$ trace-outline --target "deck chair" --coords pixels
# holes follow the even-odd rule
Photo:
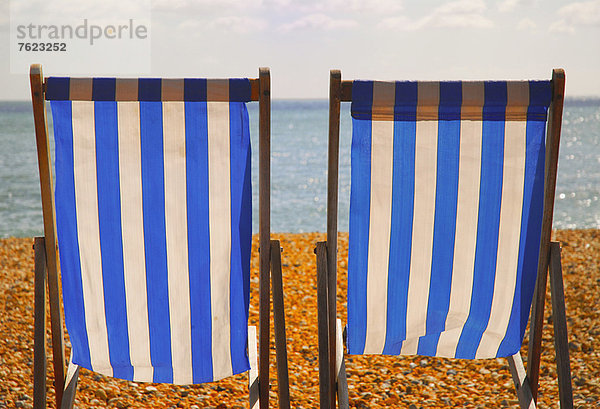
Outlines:
[[[128,381],[194,384],[214,381],[249,370],[250,408],[269,408],[270,272],[278,286],[273,286],[280,399],[283,408],[289,405],[279,241],[270,241],[270,74],[268,68],[260,68],[258,79],[186,79],[44,78],[40,64],[31,66],[30,75],[43,206],[44,237],[36,238],[34,407],[46,407],[45,282],[49,288],[56,407],[72,408],[80,367]],[[260,268],[259,367],[257,363],[255,327],[248,327],[252,225],[250,132],[246,102],[259,101]],[[56,179],[53,185],[45,102],[50,101],[54,131]],[[60,283],[61,278],[66,326],[73,349],[66,373]]]
[[[335,407],[336,393],[340,407],[348,407],[348,394],[343,360],[341,323],[336,319],[336,283],[338,179],[340,101],[352,101],[353,130],[351,154],[351,187],[348,254],[347,345],[348,354],[419,355],[470,359],[507,357],[522,409],[535,407],[538,385],[544,303],[548,268],[550,272],[555,343],[561,407],[573,406],[563,287],[559,244],[550,242],[565,78],[563,69],[554,70],[551,81],[407,82],[342,81],[340,71],[331,71],[328,176],[327,241],[317,244],[320,393],[321,408]],[[519,353],[529,317],[532,309],[527,374]]]

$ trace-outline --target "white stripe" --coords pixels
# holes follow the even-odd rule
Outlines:
[[[166,242],[171,340],[171,347],[173,371],[173,384],[186,384],[193,383],[191,345],[191,331],[187,229],[186,160],[185,118],[184,102],[163,102],[163,140]]]
[[[482,138],[482,122],[463,120],[461,124],[460,137],[460,151],[455,240],[452,277],[449,306],[449,311],[446,319],[445,328],[439,339],[436,356],[454,357],[462,329],[469,315],[473,282],[473,277],[477,236],[477,226],[479,202]]]
[[[153,382],[153,370],[150,353],[147,295],[146,290],[145,251],[144,241],[141,165],[140,124],[139,102],[118,102],[119,168],[121,203],[121,224],[123,243],[123,258],[129,343],[131,364],[134,368],[134,381]]]
[[[217,380],[232,375],[232,367],[230,347],[230,266],[231,244],[231,214],[230,191],[230,149],[229,102],[207,102],[208,142],[209,184],[209,208],[211,307],[212,331],[213,380]]]
[[[393,164],[393,153],[394,121],[372,121],[370,215],[367,280],[367,324],[364,354],[381,354],[385,345],[387,313],[387,292],[390,234]]]
[[[437,356],[454,357],[461,333],[469,315],[472,289],[477,237],[477,225],[479,205],[482,140],[483,121],[479,120],[475,121],[469,119],[473,117],[481,118],[485,95],[485,86],[483,82],[462,82],[462,93],[463,97],[461,111],[460,147],[459,160],[459,175],[457,197],[457,209],[454,246],[452,281],[450,293],[449,309],[445,325],[445,330],[440,336],[437,347]]]
[[[112,368],[110,364],[104,300],[98,212],[95,133],[94,103],[89,101],[78,101],[72,103],[73,149],[75,196],[77,217],[77,231],[78,235],[85,317],[92,368],[98,372],[112,376]]]
[[[426,323],[431,273],[431,267],[435,211],[435,202],[437,167],[437,151],[438,121],[417,121],[416,128],[415,166],[413,225],[411,249],[411,259],[407,300],[406,327],[406,342],[402,345],[401,354],[416,354],[417,342],[412,338],[418,338],[426,333]]]
[[[437,160],[438,120],[420,120],[417,116],[416,130],[413,221],[411,249],[411,263],[409,273],[409,282],[407,298],[406,327],[406,340],[401,349],[401,354],[416,354],[418,343],[416,338],[426,334],[426,323],[431,273],[435,209]],[[424,104],[431,105],[433,101],[439,101],[439,82],[428,82],[418,84],[418,107]]]
[[[505,122],[505,134],[502,193],[498,239],[496,270],[494,286],[494,291],[488,325],[482,337],[475,358],[488,358],[495,357],[507,330],[512,308],[516,284],[520,242],[520,237],[525,171],[526,137],[526,121]]]

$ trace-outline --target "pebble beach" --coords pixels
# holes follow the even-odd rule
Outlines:
[[[382,407],[479,407],[486,408],[519,407],[506,360],[467,361],[421,357],[352,356],[346,358],[346,363],[351,407],[361,408]],[[600,230],[561,230],[553,232],[553,239],[561,242],[566,297],[570,355],[575,407],[600,407],[600,323],[598,309],[600,302]],[[0,408],[32,408],[33,399],[33,333],[34,261],[31,238],[0,238],[0,384]],[[292,408],[315,408],[319,407],[316,268],[314,244],[326,238],[324,233],[304,233],[300,234],[273,234],[272,238],[281,239],[290,389]],[[135,383],[105,377],[81,369],[75,407],[139,408],[143,407],[188,408],[247,408],[247,375],[243,374],[215,383],[187,386]],[[548,290],[542,353],[539,400],[539,408],[558,408],[558,389],[554,351],[550,296]],[[338,277],[338,317],[346,321],[345,299],[348,233],[341,233],[339,238]],[[254,237],[251,277],[250,325],[258,325],[258,264],[257,237]],[[273,335],[271,341],[271,407],[277,407],[277,384]],[[47,381],[49,407],[54,407],[53,385]],[[526,362],[527,347],[525,342],[521,352]],[[52,372],[51,355],[47,366]]]

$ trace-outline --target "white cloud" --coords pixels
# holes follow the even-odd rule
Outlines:
[[[499,11],[504,12],[512,11],[518,4],[520,0],[505,0],[498,4],[498,7]]]
[[[537,28],[537,24],[532,20],[529,18],[524,18],[519,21],[517,25],[517,29],[522,31],[533,30]]]
[[[379,24],[379,28],[409,31],[432,27],[437,28],[488,28],[494,25],[492,21],[483,15],[486,9],[485,3],[481,0],[460,0],[447,3],[433,10],[432,13],[419,19],[412,21],[404,16],[398,16],[383,19]]]
[[[212,28],[222,29],[226,31],[237,33],[246,33],[264,30],[267,26],[267,22],[261,19],[256,19],[248,17],[229,16],[227,17],[221,17],[216,19],[208,25]]]
[[[263,6],[263,0],[245,0],[241,1],[237,0],[152,0],[152,9],[156,11],[167,12],[175,12],[179,13],[184,12],[197,12],[202,11],[225,10],[231,11],[253,9]]]
[[[321,13],[315,13],[303,17],[291,23],[281,25],[279,29],[284,32],[287,32],[300,29],[320,29],[329,30],[353,28],[359,25],[355,20],[347,19],[336,19]]]
[[[414,30],[415,23],[405,16],[401,16],[391,17],[383,19],[378,25],[379,28],[386,29],[392,29],[401,30],[405,31]]]
[[[139,15],[149,15],[151,8],[151,0],[134,0],[130,1],[112,0],[88,2],[84,1],[74,2],[70,0],[55,0],[51,2],[44,2],[40,0],[31,0],[26,2],[20,1],[11,1],[10,4],[11,13],[15,13],[21,15],[25,14],[34,18],[40,16],[47,18],[57,18],[62,19],[75,18],[100,19],[117,17],[120,19],[124,19],[130,16],[134,18]]]
[[[261,31],[267,28],[268,24],[264,19],[259,18],[232,16],[226,16],[208,20],[206,19],[188,19],[181,21],[176,25],[176,29],[187,36],[192,36],[196,33],[205,33],[209,30],[214,30],[222,32],[228,32],[242,34]]]
[[[358,12],[392,13],[402,10],[402,3],[398,0],[328,0],[324,2],[319,2],[316,4],[328,4],[330,11],[339,10],[348,10]]]
[[[526,5],[531,5],[538,2],[540,0],[502,0],[498,5],[497,7],[500,12],[508,12],[513,11],[516,7]]]
[[[403,7],[401,0],[304,0],[294,2],[290,0],[264,0],[270,5],[286,7],[287,11],[291,10],[309,13],[323,13],[334,12],[338,13],[343,12],[388,13],[401,11]]]
[[[459,14],[480,13],[484,12],[486,8],[484,1],[480,0],[459,0],[455,1],[449,2],[435,9],[433,13],[436,14]]]
[[[489,19],[479,14],[473,13],[469,14],[461,14],[441,16],[437,16],[436,18],[432,19],[430,24],[436,27],[453,28],[489,28],[494,26],[493,22]]]
[[[316,13],[327,12],[364,12],[383,13],[396,12],[402,9],[402,2],[399,0],[301,0],[303,1],[293,0],[152,0],[153,9],[159,11],[173,11],[226,10],[230,11],[251,9],[278,10],[288,12]]]
[[[600,0],[591,0],[593,1],[576,2],[563,7],[558,10],[557,14],[560,18],[550,26],[550,31],[573,33],[578,26],[591,26],[600,27]]]

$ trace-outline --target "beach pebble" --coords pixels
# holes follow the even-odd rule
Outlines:
[[[351,408],[374,408],[503,407],[518,408],[518,402],[506,358],[470,361],[412,356],[369,356],[345,356]],[[564,242],[562,255],[567,307],[567,316],[575,407],[596,407],[600,399],[600,324],[597,313],[600,302],[600,243],[600,231],[595,230],[554,231],[552,239]],[[315,242],[325,240],[324,233],[303,233],[299,234],[273,234],[271,238],[281,240],[282,260],[288,267],[283,268],[283,279],[291,408],[319,408],[318,356]],[[32,404],[33,264],[32,239],[0,238],[0,335],[0,371],[0,408],[30,408]],[[211,384],[182,386],[123,381],[93,373],[81,368],[75,406],[81,408],[144,408],[151,407],[205,409],[247,408],[248,388],[246,374],[240,374]],[[539,406],[545,408],[558,407],[558,388],[554,346],[551,300],[548,287],[540,373]],[[344,326],[347,321],[345,298],[347,283],[346,271],[348,244],[348,233],[340,233],[338,253],[338,315]],[[250,325],[258,325],[258,264],[256,235],[252,243]],[[270,407],[277,407],[278,390],[273,331],[271,326]],[[50,378],[47,383],[49,407],[54,407],[54,389]],[[51,348],[48,343],[48,371],[52,373]],[[525,363],[528,351],[526,340],[521,350]],[[71,352],[67,346],[66,357]]]

